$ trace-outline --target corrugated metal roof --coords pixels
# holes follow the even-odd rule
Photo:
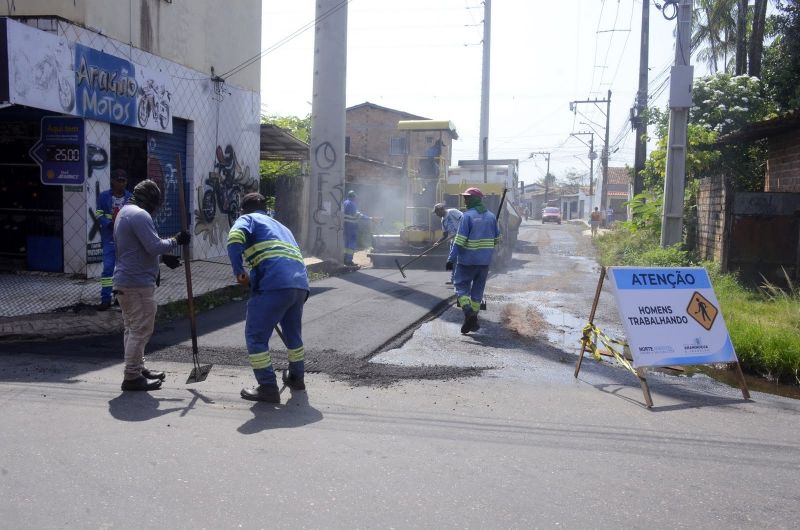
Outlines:
[[[309,160],[309,145],[291,134],[287,129],[283,129],[272,124],[261,124],[260,129],[260,160],[299,161]]]

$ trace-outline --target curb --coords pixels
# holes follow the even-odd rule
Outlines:
[[[117,306],[105,311],[98,311],[92,306],[80,304],[71,310],[26,315],[21,317],[0,317],[0,343],[21,342],[50,341],[82,337],[122,333],[123,329],[122,313]],[[213,289],[193,297],[196,314],[230,302],[247,298],[247,291],[234,283],[221,288]],[[188,312],[185,298],[159,304],[156,317],[157,322],[168,321],[184,317]],[[354,271],[354,269],[320,260],[307,264],[308,275],[321,276],[336,276]]]

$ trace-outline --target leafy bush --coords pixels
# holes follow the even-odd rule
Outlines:
[[[624,225],[620,228],[604,234],[597,238],[597,243],[599,250],[599,262],[605,266],[621,265],[638,266],[662,266],[666,267],[683,266],[689,266],[693,264],[690,253],[681,249],[679,245],[663,249],[651,231],[633,230]]]

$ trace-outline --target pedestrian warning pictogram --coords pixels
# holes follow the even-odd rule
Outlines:
[[[702,326],[707,330],[711,329],[718,313],[718,309],[708,300],[699,293],[695,291],[687,308],[687,313],[693,318]]]

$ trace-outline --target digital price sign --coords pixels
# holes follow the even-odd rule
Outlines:
[[[81,185],[85,182],[84,139],[84,122],[82,118],[57,116],[47,116],[42,118],[40,140],[29,151],[30,157],[40,165],[42,183],[48,185]]]
[[[81,151],[80,147],[73,144],[50,144],[46,146],[46,162],[57,162],[78,163],[82,162]]]

